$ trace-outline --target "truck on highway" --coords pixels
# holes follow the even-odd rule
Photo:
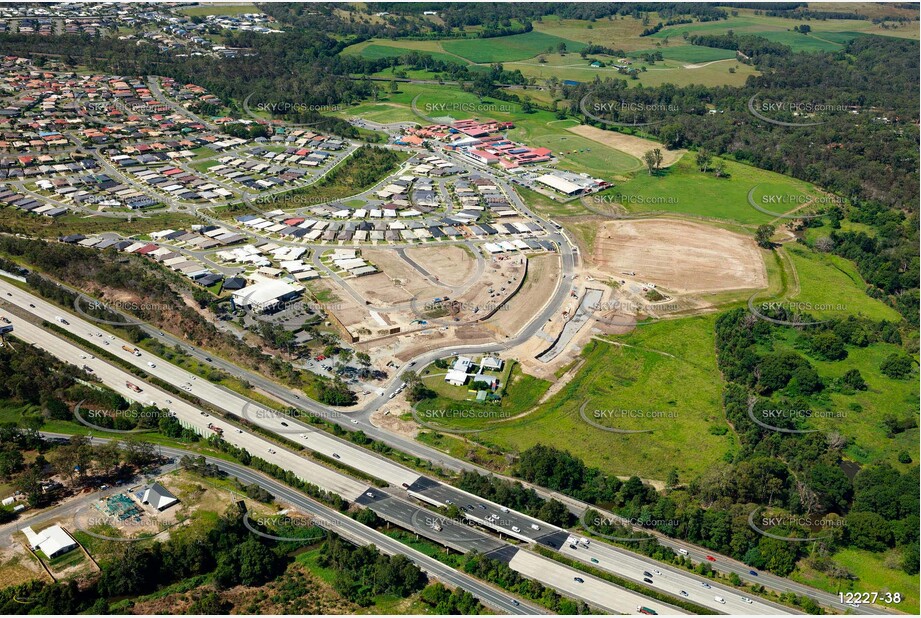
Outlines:
[[[637,608],[637,612],[642,614],[651,615],[658,615],[657,612],[650,608],[643,606],[638,606]]]
[[[217,426],[212,423],[208,423],[208,428],[218,435],[221,436],[223,435],[223,429]]]
[[[136,392],[142,392],[142,389],[136,385],[129,381],[127,383],[126,381],[126,386],[130,389]]]
[[[135,347],[133,348],[127,345],[122,345],[122,349],[137,356],[141,356],[141,353],[139,349]]]
[[[55,319],[60,323],[64,325],[69,325],[69,323],[66,319],[61,316],[55,316]]]

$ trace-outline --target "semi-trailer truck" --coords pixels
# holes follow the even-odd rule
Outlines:
[[[141,356],[141,353],[139,349],[135,347],[133,348],[127,345],[122,345],[122,349],[137,356]]]
[[[136,385],[129,381],[127,383],[126,381],[126,386],[130,389],[136,392],[142,392],[142,389]]]

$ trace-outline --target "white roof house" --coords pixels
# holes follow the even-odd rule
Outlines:
[[[445,381],[455,386],[460,386],[465,384],[469,376],[465,371],[461,371],[453,369],[448,371],[445,377]]]
[[[59,525],[54,525],[45,529],[38,533],[34,532],[31,527],[25,527],[23,531],[32,550],[41,550],[47,557],[52,558],[67,552],[77,547],[77,542]]]
[[[173,495],[164,487],[160,484],[155,482],[149,487],[145,491],[142,499],[142,503],[153,507],[159,511],[163,510],[178,502],[178,499]]]

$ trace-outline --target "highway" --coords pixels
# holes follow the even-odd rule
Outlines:
[[[111,343],[107,348],[112,353],[142,369],[177,386],[188,385],[191,393],[208,401],[212,404],[264,426],[329,457],[337,457],[344,463],[367,472],[396,486],[406,483],[411,484],[423,478],[418,474],[382,457],[308,426],[303,426],[296,420],[262,408],[238,394],[203,380],[197,380],[188,372],[158,359],[151,361],[145,352],[140,358],[121,349],[123,342],[106,337],[95,337],[96,346],[108,339]],[[640,559],[662,571],[668,570],[678,577],[683,589],[691,596],[697,588],[702,589],[699,579],[666,565],[613,546],[607,546],[609,552],[618,558],[605,564],[604,568],[638,582],[642,581],[642,570],[617,566]],[[0,300],[12,301],[24,308],[31,302],[36,307],[25,309],[49,321],[54,321],[54,317],[63,311],[0,280]],[[540,542],[551,549],[561,549],[562,543],[550,536],[531,534],[531,524],[535,523],[548,532],[553,528],[542,522],[513,512],[507,515],[515,520],[501,532],[531,542],[545,536]],[[312,401],[305,405],[285,389],[267,380],[274,387],[271,392],[281,391],[290,397],[292,405],[307,409],[317,415],[372,434],[373,426],[354,417],[331,410]],[[312,464],[321,471],[318,476],[306,479],[328,488],[352,501],[366,490],[366,486],[334,472],[335,478],[329,476],[331,471],[317,464]],[[444,499],[451,499],[459,505],[468,499],[484,501],[449,486],[425,479],[434,485],[426,491],[442,491]],[[90,339],[101,332],[93,324],[85,323],[73,329],[76,334]],[[277,454],[287,452],[279,447],[260,445],[249,451],[270,460],[267,448],[273,448]],[[709,596],[695,595],[694,600],[715,610],[724,609]],[[765,606],[763,613],[791,612],[791,610],[756,600]],[[653,587],[675,595],[681,592],[654,579]],[[737,562],[736,568],[752,580],[746,565]],[[802,594],[809,594],[815,598],[817,591],[801,585]],[[725,572],[728,559],[721,559],[717,567]],[[729,603],[730,596],[740,599],[740,595],[734,591],[723,595]],[[863,614],[880,608],[864,606],[860,608]],[[115,388],[124,395],[131,394],[123,385],[121,389]],[[515,534],[511,529],[512,524],[524,532]],[[699,560],[705,560],[704,550],[699,550]],[[155,362],[156,368],[147,367],[147,362]],[[763,573],[758,579],[774,577]],[[698,549],[682,543],[690,551]],[[313,463],[296,456],[297,461]],[[77,319],[67,315],[68,322]],[[833,595],[823,594],[837,602]],[[433,504],[446,503],[436,499]],[[239,373],[240,369],[230,365]],[[4,296],[10,292],[12,297]]]
[[[77,366],[89,366],[98,378],[125,398],[169,410],[181,421],[204,435],[210,434],[209,423],[222,427],[224,439],[258,457],[292,471],[301,479],[338,494],[348,500],[364,504],[382,516],[435,541],[444,544],[439,531],[419,525],[417,506],[405,499],[388,493],[304,458],[282,446],[209,415],[168,392],[147,383],[99,358],[89,358],[86,352],[53,332],[17,318],[14,335],[21,340],[38,345],[62,360]],[[94,325],[0,280],[0,299],[49,322],[58,323],[57,316],[63,317],[69,324],[61,326],[79,337],[106,349],[118,357],[176,386],[187,386],[191,394],[244,416],[251,403],[238,394],[195,377],[181,368],[143,352],[139,357],[121,346],[134,350],[133,344],[102,332]],[[423,479],[420,475],[354,445],[317,431],[286,436],[302,442],[308,448],[337,459],[398,486],[409,485]],[[606,582],[584,587],[576,597],[596,606],[618,613],[631,613],[643,597]],[[451,545],[460,551],[484,548],[495,539],[487,533],[465,525],[467,538],[454,539]],[[520,550],[501,541],[495,558],[509,560]],[[539,568],[534,577],[549,587],[568,592]],[[260,415],[267,423],[284,417],[264,409]],[[388,506],[380,507],[385,498],[394,504],[402,503],[403,515]],[[569,573],[569,578],[580,576],[580,571],[559,564]],[[547,558],[535,556],[549,566],[558,564]],[[142,388],[140,394],[129,387],[129,382]],[[376,499],[365,500],[372,493]]]
[[[504,613],[524,615],[548,613],[545,609],[522,600],[514,599],[504,592],[482,581],[462,573],[375,530],[361,524],[341,513],[314,501],[300,492],[276,480],[238,464],[219,459],[206,457],[207,462],[215,465],[221,470],[247,484],[255,484],[266,489],[278,500],[292,505],[302,512],[314,516],[316,524],[328,529],[355,544],[363,546],[372,544],[385,553],[391,555],[404,554],[429,575],[447,584],[467,590],[485,605]],[[178,458],[186,455],[197,457],[198,453],[163,446],[160,450],[163,455]],[[95,437],[91,439],[95,443],[107,442],[107,439]],[[44,433],[49,437],[67,437],[63,434]]]

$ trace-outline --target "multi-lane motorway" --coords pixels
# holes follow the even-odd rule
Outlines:
[[[215,407],[243,417],[317,452],[386,481],[395,487],[410,487],[416,497],[436,505],[455,504],[459,506],[489,504],[489,509],[505,511],[499,521],[482,521],[483,527],[523,541],[535,542],[635,581],[642,581],[644,571],[659,570],[664,576],[654,576],[651,587],[708,606],[714,611],[733,613],[788,613],[788,609],[755,599],[750,605],[735,591],[728,588],[705,589],[703,580],[624,550],[596,542],[591,546],[595,555],[572,549],[563,540],[569,535],[564,531],[429,479],[364,449],[261,407],[241,395],[205,381],[182,369],[145,353],[139,358],[120,347],[128,344],[73,316],[0,280],[0,301],[7,301],[50,322],[63,313],[71,323],[68,327],[75,335],[88,340],[166,382],[181,387]],[[350,500],[366,500],[367,485],[295,454],[277,445],[226,424],[225,438],[259,456],[290,469],[299,470],[299,475]],[[78,348],[35,326],[17,322],[18,337],[34,340],[65,360],[79,366],[90,362]],[[293,405],[374,435],[376,429],[360,416],[341,414],[312,402],[306,403],[276,384],[266,380],[273,394],[278,392]],[[158,405],[173,409],[188,424],[204,432],[209,422],[221,423],[190,406],[186,409],[163,392]],[[109,375],[112,367],[98,359],[90,359],[104,366],[97,374],[122,395],[148,403],[149,387],[140,395],[127,388],[125,382],[133,378],[129,375]],[[382,515],[396,523],[419,524],[409,514],[402,518],[381,502],[372,508],[385,510]],[[495,538],[485,534],[486,539],[467,540],[466,549],[485,549]],[[879,608],[863,606],[860,613],[885,613]],[[817,591],[804,587],[802,593],[816,596]],[[400,498],[394,498],[419,511],[418,507]],[[242,370],[227,363],[236,375]],[[431,537],[435,531],[428,529],[422,532]],[[505,553],[504,558],[521,563]],[[470,519],[477,520],[475,512],[470,512]],[[66,353],[62,345],[74,348]],[[689,551],[698,549],[682,544]],[[169,337],[156,331],[155,336]],[[745,564],[735,567],[746,570]],[[618,603],[621,612],[625,605]]]
[[[94,357],[64,338],[27,320],[15,320],[15,335],[20,339],[39,346],[68,363],[89,367],[100,380],[124,397],[170,410],[180,421],[205,435],[210,433],[209,424],[221,426],[225,440],[261,458],[294,472],[302,479],[364,505],[401,526],[462,551],[494,549],[491,557],[510,561],[522,550],[492,537],[487,531],[447,520],[441,531],[427,525],[425,513],[407,497],[374,487],[312,461],[282,446],[206,413],[168,392],[147,383],[102,359]],[[59,322],[56,317],[63,316],[69,324],[61,325],[79,338],[87,340],[156,377],[181,387],[214,406],[282,431],[290,430],[295,420],[264,410],[252,410],[253,403],[238,394],[197,378],[183,369],[145,353],[138,356],[122,347],[133,348],[128,342],[103,332],[97,326],[62,310],[5,282],[0,282],[0,299],[48,322]],[[651,604],[644,597],[534,554],[525,565],[543,564],[543,568],[533,568],[524,574],[593,605],[616,613],[632,613],[639,604]],[[424,479],[420,475],[356,446],[304,426],[285,436],[310,449],[378,477],[397,487],[410,486]],[[564,583],[547,573],[562,568],[568,574]],[[591,584],[574,591],[568,590],[577,577]],[[129,382],[142,387],[140,394],[129,387]],[[671,612],[682,613],[676,608],[668,608]],[[503,507],[491,505],[497,511]]]

